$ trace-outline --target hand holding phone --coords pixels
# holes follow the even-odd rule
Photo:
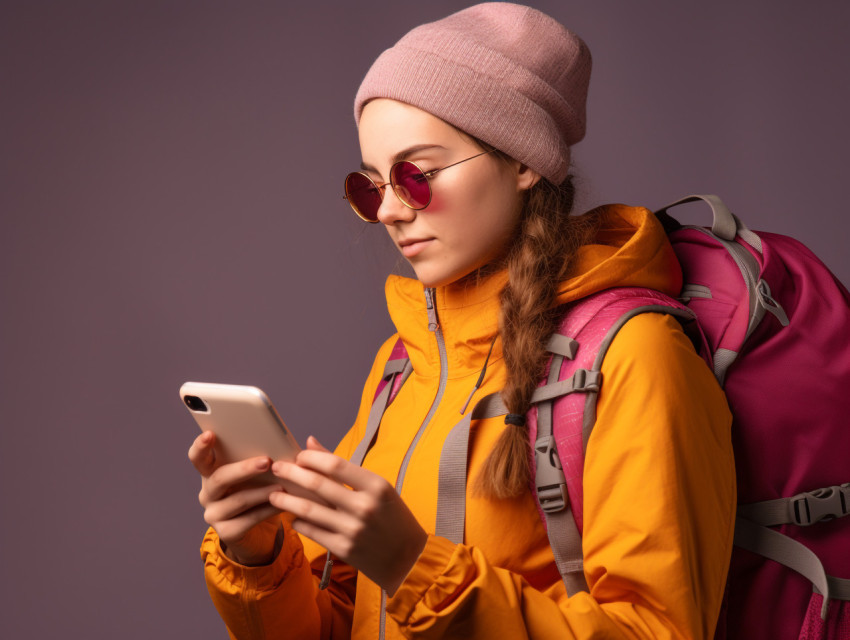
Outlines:
[[[181,387],[180,396],[204,434],[195,439],[188,456],[203,479],[199,500],[204,509],[205,520],[216,530],[226,553],[234,560],[247,565],[266,564],[273,559],[282,539],[281,521],[274,517],[282,513],[268,502],[268,495],[283,488],[300,495],[304,492],[270,473],[272,460],[293,460],[300,448],[265,393],[255,387],[189,382]]]

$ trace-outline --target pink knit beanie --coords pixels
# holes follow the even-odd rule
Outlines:
[[[366,103],[375,98],[391,98],[420,108],[496,148],[535,170],[557,185],[567,177],[570,161],[570,146],[580,141],[585,135],[585,107],[591,67],[590,52],[583,41],[552,18],[532,8],[510,3],[490,2],[473,6],[440,20],[417,27],[379,56],[366,75],[356,95],[354,109],[357,123]]]

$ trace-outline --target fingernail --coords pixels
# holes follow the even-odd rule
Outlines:
[[[267,469],[269,464],[269,460],[267,459],[262,459],[257,461],[256,466],[257,470],[263,470]]]
[[[282,467],[282,463],[280,462],[275,462],[274,464],[273,462],[271,469],[273,473],[277,474],[281,471]]]

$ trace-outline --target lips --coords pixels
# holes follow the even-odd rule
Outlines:
[[[410,238],[399,241],[399,246],[404,256],[409,258],[415,256],[427,247],[433,240],[433,238],[424,238],[418,239],[414,238]]]

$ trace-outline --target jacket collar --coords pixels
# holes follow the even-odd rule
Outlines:
[[[457,378],[480,372],[492,342],[498,332],[499,295],[507,280],[507,272],[499,272],[477,282],[455,283],[432,289],[435,311],[441,335],[446,346],[449,378]],[[429,330],[429,317],[425,288],[418,280],[391,275],[386,282],[385,290],[391,318],[408,351],[415,372],[423,376],[440,375],[440,355],[435,331]],[[490,363],[500,360],[502,356],[501,343],[497,340],[490,358]]]

